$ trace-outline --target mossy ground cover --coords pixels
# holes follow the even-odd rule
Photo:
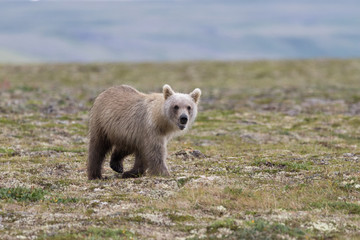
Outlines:
[[[299,61],[217,62],[90,64],[28,65],[0,65],[0,239],[6,239],[202,239],[276,239],[283,238],[306,239],[358,239],[360,226],[360,60],[305,60]],[[189,92],[198,86],[203,92],[197,121],[188,133],[173,140],[168,147],[168,160],[173,176],[166,178],[146,176],[138,179],[122,179],[110,169],[108,159],[103,167],[106,180],[87,181],[86,174],[88,112],[95,97],[105,88],[119,84],[128,84],[146,92],[159,92],[166,82],[178,91]],[[133,156],[126,160],[126,169],[132,165]]]

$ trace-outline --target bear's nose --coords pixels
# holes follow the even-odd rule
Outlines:
[[[188,119],[187,115],[183,114],[180,116],[180,123],[182,124],[186,124],[188,120]]]

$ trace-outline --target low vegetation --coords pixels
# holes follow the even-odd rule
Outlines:
[[[21,65],[0,65],[0,239],[290,239],[358,239],[360,230],[360,60],[300,60],[294,61],[223,62],[196,62],[182,63]],[[166,178],[145,176],[137,179],[123,179],[110,169],[108,159],[104,166],[105,180],[88,181],[86,175],[88,111],[95,97],[107,87],[118,84],[129,84],[145,92],[159,92],[165,82],[182,92],[188,92],[198,86],[203,92],[197,121],[188,133],[173,140],[168,147],[168,161],[173,176]],[[133,156],[125,160],[125,169],[131,167]]]

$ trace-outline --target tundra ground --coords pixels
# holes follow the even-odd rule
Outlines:
[[[360,60],[307,60],[301,61],[214,62],[119,64],[11,65],[0,65],[0,239],[226,239],[360,239]],[[106,180],[88,181],[86,174],[88,112],[96,96],[107,87],[119,84],[131,85],[144,92],[159,92],[166,82],[179,92],[189,92],[196,87],[202,88],[202,96],[198,117],[192,129],[185,135],[174,139],[168,146],[168,164],[171,168],[171,178],[145,176],[137,179],[123,179],[109,168],[109,159],[103,164]],[[125,170],[131,167],[133,156],[125,160]]]

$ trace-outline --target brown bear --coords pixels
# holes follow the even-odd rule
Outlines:
[[[101,171],[103,162],[107,153],[112,150],[110,162],[110,167],[115,171],[122,174],[122,178],[138,177],[144,174],[147,169],[150,175],[156,175],[169,176],[168,168],[165,161],[167,152],[166,146],[169,140],[178,133],[189,128],[195,120],[197,113],[197,107],[201,94],[201,90],[197,88],[189,94],[175,93],[169,85],[164,85],[162,94],[158,93],[144,94],[129,86],[122,85],[109,88],[100,94],[96,99],[90,112],[89,129],[89,137],[88,170],[87,168],[88,179],[100,179],[102,176]],[[135,154],[135,162],[132,169],[123,173],[123,162],[124,158],[133,153]]]

